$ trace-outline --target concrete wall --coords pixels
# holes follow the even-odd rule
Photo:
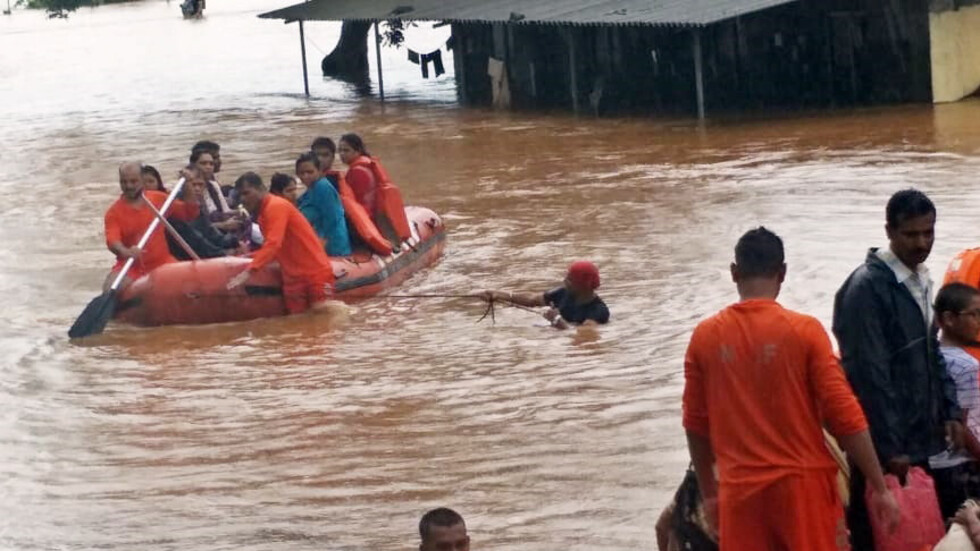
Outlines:
[[[930,31],[933,101],[937,103],[957,101],[976,92],[980,87],[980,5],[971,5],[948,11],[930,12]]]

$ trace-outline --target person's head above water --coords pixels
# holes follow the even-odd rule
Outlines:
[[[270,180],[269,192],[275,195],[285,198],[291,202],[295,203],[298,197],[298,190],[295,178],[287,174],[281,173],[274,173]]]
[[[305,187],[310,188],[321,176],[321,172],[319,158],[312,152],[308,152],[299,156],[295,162],[295,169],[296,175]]]
[[[465,523],[461,515],[450,509],[442,507],[428,511],[421,519],[419,523],[419,532],[421,541],[419,551],[469,551],[470,542]]]
[[[250,212],[256,214],[263,200],[266,196],[268,192],[259,175],[254,172],[247,172],[238,178],[235,182],[235,189],[239,196],[242,205]]]
[[[370,156],[361,137],[353,133],[348,133],[341,136],[337,151],[340,158],[343,163],[348,165],[358,157],[362,155]]]
[[[118,171],[119,175],[119,184],[123,197],[130,201],[136,201],[141,195],[144,189],[144,184],[142,172],[142,163],[137,161],[123,162],[119,167]]]
[[[564,282],[565,287],[578,298],[590,298],[600,286],[600,278],[599,271],[596,265],[588,261],[575,261],[569,267]]]
[[[911,188],[894,193],[886,205],[886,231],[890,244],[891,251],[909,268],[913,271],[929,257],[934,241],[934,229],[937,215],[935,205],[923,192]]]
[[[220,145],[212,141],[206,140],[200,140],[191,149],[192,154],[196,151],[202,151],[211,154],[214,164],[214,174],[220,172],[221,166]]]
[[[322,136],[317,138],[311,143],[310,150],[319,158],[321,170],[326,171],[331,169],[334,161],[337,149],[336,145],[331,138]]]
[[[752,298],[767,298],[773,300],[777,297],[786,273],[786,269],[783,242],[776,234],[761,226],[743,234],[735,246],[735,261],[730,267],[732,279],[736,283],[740,297],[744,300]]]

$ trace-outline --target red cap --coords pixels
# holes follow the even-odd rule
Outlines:
[[[576,261],[569,266],[567,277],[571,283],[579,287],[588,288],[592,290],[598,289],[600,285],[600,280],[599,271],[594,263],[586,261]]]

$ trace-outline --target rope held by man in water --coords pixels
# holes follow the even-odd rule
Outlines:
[[[495,301],[499,301],[509,306],[537,314],[541,314],[538,310],[518,304],[514,302],[504,299],[499,299],[491,296],[488,300],[481,294],[391,294],[372,297],[378,299],[386,298],[405,299],[426,299],[463,298],[485,300],[487,301],[487,307],[483,314],[477,321],[478,324],[489,316],[492,323],[495,323]]]

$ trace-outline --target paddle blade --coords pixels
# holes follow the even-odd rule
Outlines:
[[[116,305],[116,292],[113,290],[109,290],[91,301],[76,320],[68,332],[69,337],[73,339],[85,337],[101,333],[113,315]]]

